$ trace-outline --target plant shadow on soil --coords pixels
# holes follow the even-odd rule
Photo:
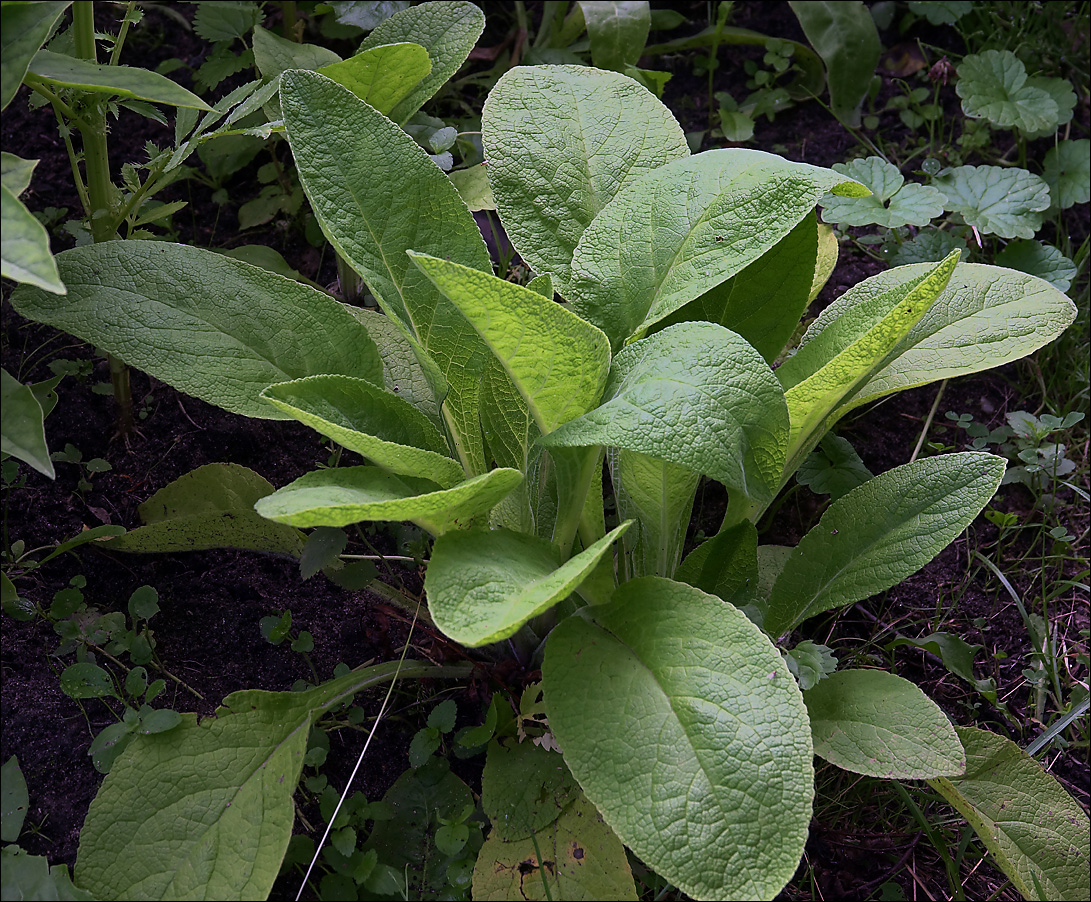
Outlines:
[[[245,688],[284,690],[312,675],[301,655],[261,640],[259,618],[291,609],[294,627],[314,634],[313,663],[322,679],[331,677],[336,664],[395,659],[409,636],[407,615],[370,592],[340,590],[321,574],[303,582],[296,561],[230,550],[152,556],[122,555],[86,546],[48,564],[19,583],[20,592],[43,606],[77,574],[86,578],[86,601],[107,610],[124,610],[129,595],[142,584],[157,588],[161,611],[152,622],[160,661],[204,697],[202,701],[170,682],[163,698],[176,709],[209,716],[228,693]],[[79,467],[58,462],[55,482],[23,467],[27,484],[4,494],[5,542],[23,540],[28,548],[55,544],[102,523],[138,526],[137,506],[177,477],[205,463],[231,462],[250,467],[279,487],[328,460],[330,449],[300,423],[244,419],[185,396],[137,371],[132,374],[134,401],[148,412],[130,442],[115,441],[113,400],[92,389],[109,381],[108,367],[91,348],[15,314],[3,301],[2,365],[26,382],[52,376],[46,362],[59,356],[92,362],[90,377],[65,379],[59,387],[60,402],[45,424],[51,450],[73,444],[86,459],[102,456],[113,466],[81,491]],[[52,863],[74,863],[82,821],[101,780],[86,752],[93,735],[113,720],[97,700],[78,704],[60,692],[58,676],[67,662],[51,656],[59,641],[47,622],[18,623],[3,618],[2,760],[17,754],[30,789],[30,810],[20,843],[31,853],[47,855]],[[808,623],[806,637],[833,642],[840,656],[890,640],[901,625],[916,639],[928,623],[984,646],[978,676],[994,676],[1015,717],[1029,724],[1021,674],[1033,651],[1019,614],[996,584],[968,562],[972,543],[995,538],[996,527],[979,520],[973,541],[963,536],[920,572],[884,596]],[[915,889],[904,871],[890,870],[904,849],[880,833],[859,832],[851,815],[846,820],[815,818],[804,864],[825,897],[869,894],[888,876],[907,890]],[[63,146],[47,116],[27,109],[25,87],[3,114],[3,147],[40,161],[28,196],[31,208],[78,207]],[[840,428],[875,474],[906,462],[934,399],[936,385],[907,392],[856,416]],[[756,130],[757,146],[825,167],[844,158],[854,145],[849,134],[816,104],[805,104]],[[407,766],[406,750],[436,688],[413,686],[396,696],[395,708],[409,710],[382,726],[354,788],[377,800]],[[1003,716],[929,656],[907,647],[895,653],[896,671],[921,686],[958,724],[975,723],[1018,739]],[[999,426],[1006,411],[1027,404],[1016,395],[1017,365],[950,384],[939,409],[972,413],[976,420]],[[204,246],[209,238],[208,222],[219,220],[219,235],[231,234],[236,209],[256,189],[252,171],[235,177],[231,202],[218,212],[206,190],[188,183],[163,198],[191,200],[191,209],[178,217],[180,239]],[[326,285],[333,269],[295,232],[273,228],[248,234],[246,241],[273,244],[302,272]],[[794,544],[821,512],[822,500],[801,489],[768,525],[762,541]],[[161,126],[133,116],[110,135],[114,165],[141,157],[144,140],[169,140]],[[698,128],[707,82],[681,71],[668,86],[665,102]],[[885,266],[859,254],[845,254],[818,302],[820,307]],[[737,24],[795,38],[799,27],[783,3],[770,23],[767,4],[739,4]],[[1054,753],[1042,762],[1086,808],[1088,803],[1086,764],[1072,754]],[[362,744],[363,732],[335,734],[325,772],[334,786],[343,786]],[[1074,642],[1088,625],[1086,606],[1072,590],[1053,601],[1056,616]],[[408,656],[448,662],[460,654],[450,644],[418,624]],[[723,492],[710,483],[700,494],[693,529],[716,530],[723,511]],[[920,878],[936,898],[947,893],[940,859],[921,842],[917,848]],[[460,721],[480,717],[488,679],[459,690]],[[993,506],[1031,516],[1031,496],[1015,485],[1002,491]],[[200,46],[190,35],[170,33],[159,53],[199,59]],[[988,895],[1001,885],[994,872],[966,885],[969,896]],[[453,762],[459,775],[478,788],[480,762]],[[378,691],[358,701],[373,715],[382,696]],[[416,571],[399,575],[415,593],[422,590]],[[784,897],[808,898],[798,876]],[[381,530],[374,540],[386,554],[397,551]],[[127,62],[154,68],[161,57]],[[312,823],[321,824],[314,807],[303,807]],[[723,77],[737,77],[742,55]],[[295,891],[279,883],[273,897]]]

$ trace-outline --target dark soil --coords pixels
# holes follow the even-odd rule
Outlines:
[[[407,614],[371,592],[341,590],[321,575],[301,581],[297,562],[254,553],[222,551],[150,556],[115,554],[92,545],[56,559],[19,582],[20,594],[47,609],[54,593],[82,575],[88,604],[122,612],[133,589],[149,584],[159,591],[161,612],[152,620],[158,661],[193,692],[170,680],[164,702],[179,710],[210,714],[225,695],[243,688],[287,690],[298,680],[315,679],[303,656],[261,640],[259,618],[291,609],[294,627],[314,634],[313,666],[324,680],[337,664],[396,659],[409,635]],[[181,475],[211,461],[249,466],[278,487],[327,461],[331,450],[302,424],[239,418],[133,372],[135,408],[147,412],[129,441],[116,440],[114,401],[94,389],[109,382],[108,366],[89,346],[17,316],[5,300],[12,286],[4,282],[2,365],[25,382],[52,376],[47,363],[59,357],[90,362],[90,375],[61,382],[59,404],[46,423],[51,450],[73,445],[86,460],[100,456],[112,465],[80,489],[81,467],[58,462],[55,482],[22,467],[26,482],[4,494],[4,542],[49,547],[101,523],[139,526],[137,505]],[[968,558],[975,546],[995,538],[996,527],[982,520],[917,575],[880,598],[806,624],[806,637],[834,642],[841,657],[875,654],[903,628],[912,639],[939,628],[980,644],[977,677],[993,676],[1022,733],[935,658],[905,647],[892,654],[895,670],[918,684],[959,723],[982,725],[1026,743],[1036,732],[1021,675],[1031,651],[1020,615],[1001,588]],[[54,656],[59,639],[46,621],[17,622],[3,617],[2,760],[17,754],[30,789],[31,809],[20,843],[29,851],[72,866],[84,815],[102,779],[86,754],[92,737],[114,719],[99,701],[74,702],[60,691],[58,675],[72,661]],[[947,896],[943,866],[912,820],[884,832],[833,809],[845,775],[820,770],[820,797],[804,864],[786,896],[809,899],[812,879],[820,897],[867,897],[889,878],[908,892]],[[197,244],[268,243],[302,273],[324,285],[333,280],[332,262],[304,240],[299,223],[278,222],[239,237],[236,210],[260,190],[254,173],[264,156],[229,182],[230,201],[217,209],[209,189],[189,181],[170,188],[163,200],[190,200],[190,209],[175,217],[176,240]],[[25,201],[32,210],[78,206],[66,152],[47,109],[29,110],[25,87],[3,114],[3,148],[40,161]],[[874,473],[906,462],[937,392],[931,385],[859,413],[840,428]],[[757,128],[756,146],[821,166],[844,160],[857,148],[853,138],[816,103],[807,103]],[[1020,396],[1027,371],[1014,366],[948,385],[935,423],[950,409],[998,426],[1009,409],[1034,409],[1035,399]],[[406,748],[433,687],[399,698],[402,715],[383,725],[356,788],[377,799],[407,766]],[[133,38],[127,63],[152,68],[170,55],[197,66],[204,44],[169,18],[150,12],[144,39]],[[705,127],[707,84],[680,58],[664,99],[689,131]],[[793,545],[820,514],[825,502],[800,490],[764,528],[763,541]],[[171,131],[124,110],[110,137],[113,163],[142,159],[144,141],[171,142]],[[803,40],[787,4],[737,3],[732,24]],[[823,305],[886,265],[848,248],[817,305]],[[1088,628],[1087,600],[1072,589],[1053,599],[1052,611],[1066,641],[1077,645]],[[1087,763],[1076,754],[1054,753],[1043,762],[1087,808]],[[342,787],[360,746],[360,733],[335,734],[325,774]],[[410,640],[409,656],[447,662],[463,657],[460,651],[419,623]],[[471,692],[459,689],[460,722],[477,722],[490,684],[484,671]],[[996,871],[984,866],[966,883],[968,897],[987,896],[1003,884]],[[724,500],[712,484],[703,492],[701,527],[716,529]],[[1010,486],[993,504],[1032,517],[1030,494]],[[754,51],[721,52],[723,81],[740,85],[742,63]],[[371,538],[386,553],[399,553],[389,530]],[[410,593],[422,590],[418,572],[398,573]],[[1071,508],[1084,520],[1069,526],[1076,535],[1087,534],[1086,509]],[[683,5],[702,27],[706,3]],[[71,244],[68,234],[55,231],[54,252]],[[374,715],[379,695],[358,701]],[[1076,124],[1087,134],[1086,98]],[[893,120],[888,141],[897,142],[900,124]],[[1087,680],[1087,667],[1075,663],[1077,679]],[[189,4],[173,4],[184,16],[193,16]],[[1087,448],[1069,450],[1074,459],[1086,458]],[[458,772],[474,785],[471,765]],[[953,446],[962,439],[949,432],[942,439]],[[184,68],[172,75],[188,85]]]

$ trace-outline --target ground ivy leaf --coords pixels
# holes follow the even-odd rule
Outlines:
[[[745,268],[770,249],[798,224],[826,192],[864,194],[868,190],[838,173],[753,150],[736,148],[710,151],[663,165],[623,188],[598,214],[580,239],[572,261],[572,286],[568,297],[577,313],[602,328],[616,347]]]
[[[344,526],[363,521],[394,521],[411,520],[435,535],[470,524],[477,515],[486,513],[522,481],[522,474],[512,469],[496,469],[445,489],[426,479],[407,476],[396,476],[376,467],[357,466],[310,472],[257,502],[254,509],[265,518],[303,528],[318,526]]]
[[[457,530],[442,536],[435,544],[425,579],[429,608],[436,624],[447,636],[464,645],[474,647],[502,640],[514,634],[525,623],[570,595],[611,549],[612,544],[629,528],[631,521],[627,521],[564,563],[559,563],[555,550],[547,540],[505,530]]]
[[[836,500],[873,477],[851,444],[845,439],[831,432],[823,437],[818,448],[810,453],[797,470],[796,479],[802,485],[807,485],[815,494],[829,494],[832,500]]]
[[[561,294],[567,296],[573,254],[582,234],[601,209],[621,190],[668,161],[690,155],[681,127],[666,107],[653,94],[625,75],[579,66],[536,66],[512,68],[501,77],[488,97],[482,112],[482,137],[493,195],[510,239],[525,261],[538,273],[551,273]]]
[[[1087,203],[1091,198],[1091,139],[1080,139],[1060,142],[1046,153],[1043,164],[1043,176],[1049,186],[1053,206],[1063,210],[1080,203]]]
[[[738,335],[713,323],[691,322],[674,325],[626,347],[614,357],[602,405],[541,439],[547,447],[575,447],[601,444],[636,451],[709,476],[753,499],[770,500],[782,468],[787,434],[787,411],[778,382],[758,352]]]
[[[1068,290],[1077,271],[1075,264],[1056,247],[1034,240],[1017,240],[1008,244],[995,258],[996,264],[1036,276],[1050,283],[1059,291],[1064,292]]]
[[[1020,893],[1027,899],[1083,900],[1091,894],[1091,849],[1089,845],[1091,826],[1083,810],[1050,774],[1013,742],[989,732],[967,727],[955,728],[967,756],[966,773],[961,777],[929,779],[929,784],[944,797],[963,815]]]
[[[1005,470],[1004,459],[975,451],[923,459],[893,469],[871,479],[829,506],[818,524],[807,533],[793,552],[772,588],[763,625],[769,635],[778,636],[813,615],[866,598],[897,584],[920,569],[964,530],[995,493]]]
[[[365,380],[333,375],[311,377],[268,387],[261,396],[279,409],[350,450],[354,451],[381,467],[398,475],[424,477],[447,489],[463,480],[465,475],[460,464],[449,456],[445,438],[427,418],[409,402]]]
[[[616,834],[648,865],[692,897],[706,899],[772,899],[796,870],[807,834],[813,795],[812,745],[801,694],[780,655],[766,637],[736,609],[692,587],[649,576],[623,584],[610,602],[563,621],[548,638],[543,671],[547,715],[570,770]]]
[[[328,708],[367,687],[382,684],[400,672],[402,679],[424,674],[436,668],[408,661],[384,663],[353,672],[304,693],[244,690],[228,696],[214,718],[183,714],[180,724],[166,732],[136,735],[112,768],[91,805],[80,836],[76,873],[79,884],[100,899],[212,898],[237,900],[266,899],[277,875],[289,841],[295,813],[293,801],[312,724]]]
[[[876,224],[889,228],[897,228],[908,224],[919,226],[925,225],[943,213],[945,197],[937,188],[906,182],[897,167],[878,157],[870,157],[863,160],[834,164],[834,169],[867,186],[872,192],[871,196],[855,198],[839,197],[830,194],[819,202],[824,206],[823,221],[849,226]]]
[[[1002,128],[1018,128],[1025,132],[1054,131],[1060,123],[1061,113],[1049,91],[1029,85],[1025,65],[1009,50],[987,50],[982,53],[967,55],[959,65],[956,91],[962,100],[963,113],[972,118],[986,118],[993,124]]]
[[[960,166],[935,177],[935,184],[947,198],[945,208],[959,213],[969,225],[976,227],[984,234],[996,234],[1004,238],[1033,238],[1043,222],[1041,213],[1050,206],[1049,187],[1043,179],[1023,169],[991,166]]]
[[[183,391],[233,412],[255,417],[282,419],[288,418],[258,397],[267,385],[321,373],[339,373],[380,383],[383,369],[374,342],[342,305],[323,292],[231,258],[194,247],[163,242],[134,240],[91,244],[60,253],[56,258],[69,294],[63,297],[24,285],[11,294],[13,306],[25,315],[82,338]]]
[[[273,485],[254,471],[237,464],[213,463],[190,471],[154,494],[138,508],[143,526],[111,540],[108,547],[115,550],[138,553],[163,553],[221,548],[237,548],[300,556],[306,539],[298,529],[273,523],[258,515],[253,509],[256,502],[274,491]]]
[[[834,673],[803,693],[810,720],[816,755],[850,772],[891,779],[917,779],[961,775],[966,769],[965,753],[952,725],[942,710],[911,682],[889,673],[876,670],[848,670]]]
[[[482,902],[520,899],[541,902],[545,900],[634,900],[638,897],[624,846],[589,800],[574,786],[575,800],[531,837],[506,842],[501,839],[495,827],[478,854],[473,873],[473,898]],[[522,773],[518,779],[527,780]]]
[[[957,237],[950,232],[937,229],[927,229],[920,232],[892,250],[888,259],[892,267],[925,262],[939,262],[955,250],[959,250],[961,256],[967,253],[967,245],[965,241]]]

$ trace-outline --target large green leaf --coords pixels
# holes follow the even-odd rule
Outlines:
[[[442,409],[466,472],[481,473],[486,470],[479,410],[480,378],[489,355],[486,346],[454,306],[410,261],[405,251],[413,249],[491,273],[491,263],[477,224],[447,177],[399,127],[336,83],[316,73],[292,70],[282,75],[281,98],[288,136],[303,185],[325,234],[337,250],[364,278],[387,314],[397,318],[411,339],[423,347],[439,367],[448,387]]]
[[[892,349],[887,361],[852,398],[842,412],[892,393],[935,381],[982,371],[1019,359],[1055,339],[1075,319],[1076,309],[1071,300],[1044,280],[1009,269],[975,264],[958,264],[944,291],[907,335]],[[934,264],[913,264],[896,268],[870,278],[846,292],[821,314],[805,335],[803,347],[836,327],[841,319],[872,308],[881,296],[894,297],[892,293],[926,274]],[[777,371],[779,376],[795,359],[791,359]]]
[[[490,184],[508,236],[525,261],[538,273],[553,275],[558,291],[567,297],[573,253],[588,224],[615,195],[650,170],[690,154],[682,130],[670,112],[653,94],[625,75],[579,66],[538,66],[513,68],[502,76],[488,97],[482,112],[482,135]]]
[[[267,81],[275,78],[288,69],[296,68],[316,70],[321,67],[341,62],[342,57],[333,51],[319,45],[294,41],[277,35],[261,26],[253,28],[252,37],[254,62],[263,79]]]
[[[561,755],[528,741],[516,742],[509,737],[502,743],[495,739],[489,742],[485,766],[482,776],[481,806],[492,824],[492,835],[499,840],[510,841],[526,838],[550,825],[581,794]]]
[[[957,733],[967,755],[967,770],[962,777],[929,779],[929,783],[964,816],[1018,891],[1027,899],[1082,900],[1091,896],[1091,824],[1081,806],[1033,759],[1009,739],[978,729],[958,726]]]
[[[777,636],[817,613],[846,605],[881,592],[915,573],[951,542],[967,527],[993,496],[1005,471],[1005,460],[987,453],[964,452],[919,460],[887,471],[852,490],[828,508],[818,524],[807,533],[792,553],[772,589],[763,626],[770,635]]]
[[[614,357],[602,405],[541,439],[547,447],[571,447],[603,444],[636,451],[709,476],[753,499],[770,500],[780,475],[788,431],[787,411],[778,382],[761,356],[741,337],[713,323],[691,322],[676,325],[626,347]]]
[[[5,368],[0,373],[0,418],[0,450],[5,455],[10,455],[31,465],[35,470],[52,479],[55,473],[46,442],[43,409],[30,387],[20,382],[8,373]]]
[[[794,0],[790,3],[808,40],[825,62],[828,74],[831,110],[841,121],[851,126],[859,126],[861,104],[867,93],[881,54],[882,47],[874,21],[865,3],[854,0]]]
[[[465,475],[459,463],[448,456],[446,440],[433,423],[409,402],[367,381],[346,376],[324,375],[271,386],[263,391],[262,397],[279,409],[388,471],[399,475],[424,477],[447,489],[463,480]]]
[[[746,592],[749,597],[760,593],[758,582],[758,555],[757,532],[753,524],[747,520],[717,534],[699,545],[681,563],[675,573],[675,578],[710,594],[714,594],[727,601],[732,601],[737,592]],[[762,546],[767,549],[776,546]]]
[[[696,899],[773,899],[797,868],[807,836],[813,794],[812,741],[803,699],[778,650],[738,610],[694,588],[650,576],[623,584],[609,604],[596,606],[562,622],[548,637],[543,672],[547,716],[571,771],[613,830],[646,864]]]
[[[995,234],[1005,238],[1033,238],[1041,227],[1044,213],[1050,206],[1050,193],[1047,181],[1024,169],[989,166],[961,166],[941,172],[933,182],[946,197],[945,209],[960,213],[966,223],[986,234]]]
[[[494,829],[478,854],[473,874],[473,898],[480,901],[532,900],[538,902],[549,900],[634,900],[638,898],[624,846],[592,804],[577,788],[575,800],[534,836],[512,841],[503,841]]]
[[[329,526],[340,527],[363,521],[395,521],[410,520],[436,535],[472,524],[473,518],[490,510],[522,480],[522,473],[509,469],[496,469],[446,489],[426,479],[408,476],[400,477],[376,467],[357,466],[310,472],[257,502],[255,509],[264,517],[298,527]]]
[[[320,73],[341,84],[386,116],[430,73],[432,65],[426,50],[418,44],[405,42],[373,47],[341,62],[336,62],[318,69]]]
[[[0,42],[0,109],[6,108],[14,97],[34,56],[48,37],[55,23],[70,4],[70,0],[64,2],[4,2],[0,11],[0,20],[2,24]]]
[[[868,190],[838,173],[753,150],[737,148],[711,151],[665,164],[622,188],[584,231],[573,256],[570,299],[576,312],[604,330],[615,347],[736,274],[772,248],[805,217],[825,193],[866,194]]]
[[[211,111],[212,107],[199,97],[167,77],[146,69],[105,65],[43,49],[38,51],[30,63],[27,78],[55,86],[111,95],[203,111]]]
[[[373,29],[361,44],[359,50],[364,51],[384,45],[411,42],[424,46],[431,61],[431,71],[389,113],[390,119],[403,124],[453,76],[466,59],[484,29],[485,15],[478,6],[465,0],[436,0],[403,10],[386,19]]]
[[[788,454],[789,475],[801,461],[803,452],[811,450],[817,438],[828,429],[830,416],[864,385],[923,316],[945,288],[958,260],[957,251],[915,279],[899,283],[888,291],[871,298],[872,304],[852,309],[813,341],[803,343],[797,353],[779,368],[776,375],[786,390],[785,396],[791,422],[791,435]]]
[[[409,253],[413,261],[458,309],[476,330],[511,379],[543,434],[591,410],[600,400],[610,366],[609,341],[602,332],[561,305],[535,291],[444,259]]]
[[[586,25],[593,65],[599,68],[623,72],[626,67],[636,66],[645,46],[651,23],[649,4],[644,0],[580,0],[579,4]]]
[[[270,384],[325,373],[337,373],[382,382],[382,365],[367,332],[342,305],[321,291],[222,255],[190,246],[148,241],[112,241],[72,249],[56,256],[62,277],[70,291],[63,297],[23,285],[11,295],[12,305],[25,316],[69,332],[189,394],[237,413],[255,417],[287,419],[258,396]]]
[[[921,779],[942,776],[959,776],[965,771],[966,758],[954,728],[943,711],[913,683],[885,671],[873,670],[848,670],[834,673],[802,693],[809,715],[816,755],[844,769],[871,776],[896,779]]]
[[[612,543],[629,528],[631,521],[627,521],[566,562],[560,563],[556,551],[546,540],[506,530],[463,530],[447,533],[436,541],[425,579],[429,608],[436,625],[457,642],[473,647],[499,641],[513,635],[524,623],[547,610],[570,595],[611,549]]]
[[[295,809],[293,800],[311,727],[322,713],[362,690],[400,677],[455,676],[465,672],[406,661],[385,663],[355,671],[304,693],[245,690],[229,695],[213,717],[185,714],[176,728],[158,734],[138,734],[112,768],[91,805],[82,830],[76,868],[77,882],[99,899],[265,899],[273,885],[290,838]]]
[[[237,464],[213,463],[190,471],[154,494],[138,508],[143,526],[112,540],[108,547],[114,550],[142,553],[162,553],[223,548],[236,548],[301,556],[306,537],[297,529],[267,520],[254,512],[254,503],[275,491],[274,487],[256,472]]]
[[[49,236],[45,228],[9,188],[6,184],[0,186],[0,225],[2,232],[0,239],[0,274],[17,282],[27,283],[58,294],[65,294],[66,288],[60,278],[55,260],[51,253]]]

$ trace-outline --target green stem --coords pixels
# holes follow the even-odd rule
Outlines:
[[[118,65],[118,60],[128,32],[131,22],[130,16],[136,4],[135,0],[131,0],[127,5],[121,26],[110,55],[109,65],[114,66]]]
[[[297,32],[297,10],[295,0],[282,0],[281,4],[282,18],[282,36],[287,40],[299,43],[300,38]]]

